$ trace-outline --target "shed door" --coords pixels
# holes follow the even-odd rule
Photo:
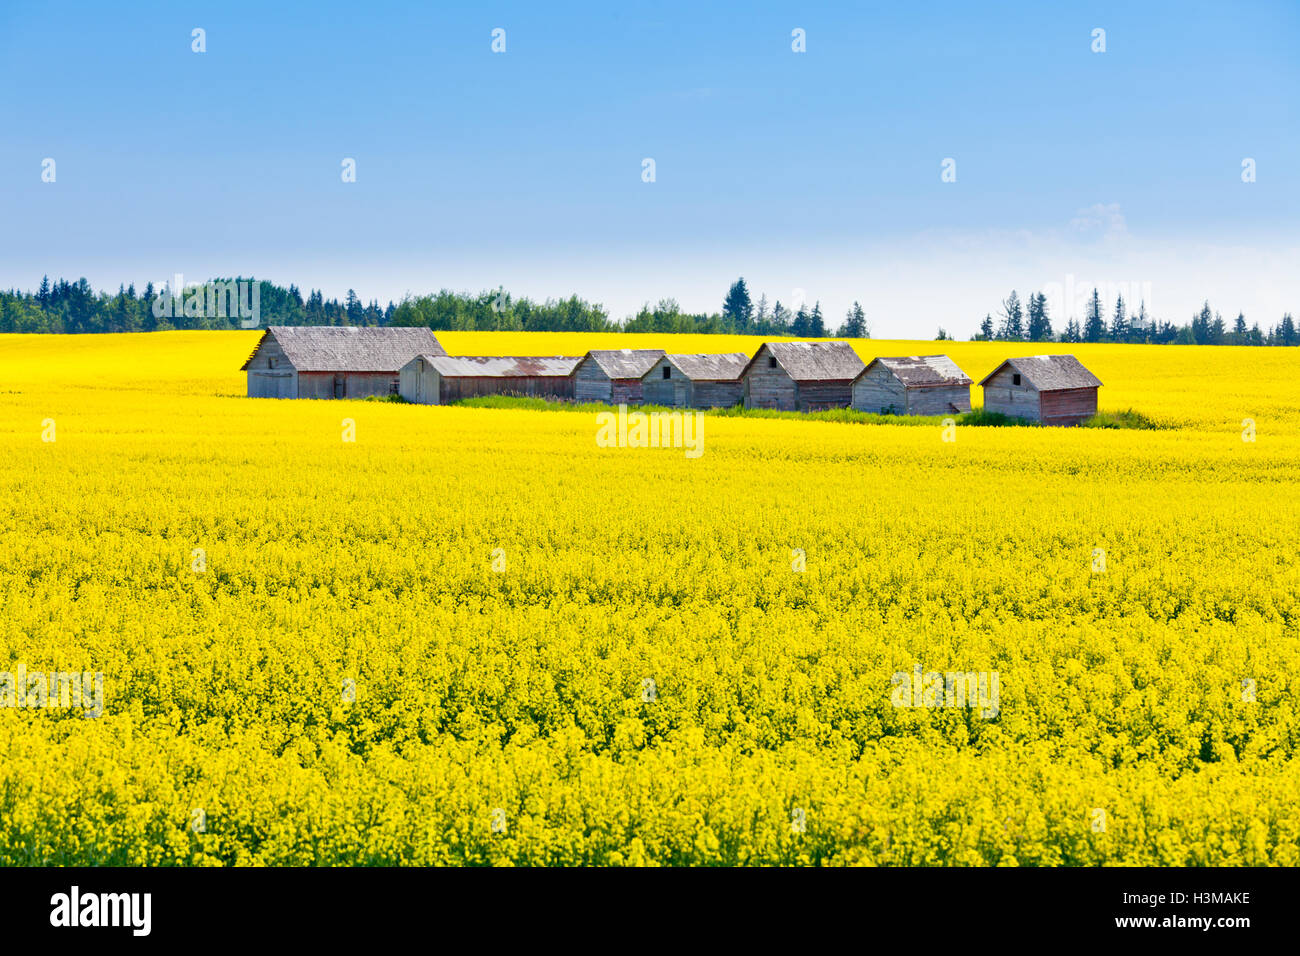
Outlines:
[[[344,376],[340,375],[335,375],[333,385],[333,394],[335,399],[341,399],[345,397],[346,393],[346,381]]]

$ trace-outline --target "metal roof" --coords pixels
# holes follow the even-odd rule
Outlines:
[[[440,356],[446,353],[430,329],[423,327],[353,327],[319,326],[304,327],[272,326],[266,330],[253,354],[257,354],[268,337],[276,339],[294,369],[309,372],[395,372],[419,353]],[[253,359],[251,355],[241,370],[246,370]]]
[[[876,357],[867,366],[867,370],[877,364],[883,366],[907,387],[954,386],[969,385],[973,382],[947,355],[931,355],[925,356],[890,357]]]
[[[421,355],[423,359],[443,377],[489,377],[512,378],[535,377],[567,377],[582,359],[578,357],[513,357],[455,356]]]
[[[593,361],[610,379],[623,379],[640,378],[661,358],[665,355],[665,351],[660,349],[644,350],[620,349],[622,350],[590,350],[584,358]]]
[[[662,357],[675,367],[688,379],[695,381],[736,381],[749,361],[749,355],[741,353],[703,354],[669,353]]]
[[[790,377],[796,381],[834,381],[854,379],[866,367],[861,359],[847,342],[769,342],[764,344],[746,366],[746,371],[766,348]]]
[[[982,386],[988,382],[1005,366],[1009,365],[1039,391],[1048,391],[1077,388],[1100,387],[1103,383],[1089,371],[1073,355],[1056,354],[1009,358],[978,383]]]

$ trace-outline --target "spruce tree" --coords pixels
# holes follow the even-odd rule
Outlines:
[[[1129,326],[1125,304],[1121,295],[1117,295],[1116,305],[1111,324],[1110,337],[1114,342],[1127,342],[1129,335]]]
[[[1102,314],[1102,306],[1098,290],[1095,288],[1090,298],[1082,334],[1083,341],[1093,343],[1102,341],[1105,335],[1105,326]]]
[[[749,292],[742,276],[730,287],[723,305],[723,314],[730,322],[732,327],[739,333],[748,331],[751,323],[753,310]]]

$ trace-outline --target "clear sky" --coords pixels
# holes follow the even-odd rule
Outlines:
[[[578,293],[621,317],[666,296],[690,310],[719,310],[727,285],[739,275],[770,300],[818,299],[832,324],[859,299],[877,337],[932,336],[938,324],[965,338],[1010,289],[1138,289],[1158,316],[1184,323],[1202,300],[1267,327],[1300,303],[1300,2],[1278,2],[686,3],[244,3],[41,3],[1,0],[0,18],[0,287],[34,288],[44,275],[88,278],[94,286],[242,274],[385,302],[411,292],[497,288],[537,298]],[[206,53],[192,52],[192,29],[206,30]],[[343,159],[356,160],[356,183],[342,182]],[[492,52],[493,29],[505,29],[505,53]],[[806,31],[806,53],[791,50],[794,29]],[[955,160],[956,182],[940,181],[946,158]],[[1256,182],[1241,181],[1245,158],[1255,160]],[[44,159],[55,159],[55,182],[42,182]],[[655,160],[655,182],[643,182],[643,159]],[[1093,52],[1096,28],[1105,29],[1105,52]]]

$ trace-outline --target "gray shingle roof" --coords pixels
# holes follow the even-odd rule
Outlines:
[[[1073,355],[1057,354],[1012,358],[1003,362],[979,383],[982,387],[1008,364],[1039,391],[1047,391],[1077,388],[1100,387],[1103,383],[1080,363]]]
[[[344,372],[396,372],[413,357],[420,354],[439,356],[447,354],[430,329],[422,327],[305,327],[273,326],[268,328],[258,343],[258,350],[269,336],[278,343],[294,368],[299,371]],[[252,357],[242,368],[247,369]]]
[[[567,377],[582,359],[579,357],[484,357],[480,356],[458,357],[421,355],[440,375],[451,377]]]
[[[610,379],[622,379],[641,378],[665,353],[662,349],[647,350],[639,350],[623,349],[621,350],[590,350],[586,357],[593,361]]]
[[[743,353],[704,354],[669,353],[663,357],[674,366],[687,378],[693,381],[736,381],[749,361],[749,356]]]
[[[847,342],[769,342],[764,345],[746,367],[751,366],[765,347],[794,381],[826,381],[853,380],[866,366]]]
[[[952,386],[971,385],[972,381],[946,354],[925,356],[891,357],[878,357],[867,365],[868,369],[877,364],[883,366],[907,387]]]

